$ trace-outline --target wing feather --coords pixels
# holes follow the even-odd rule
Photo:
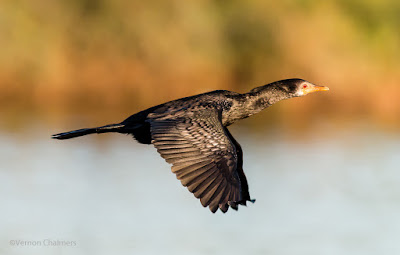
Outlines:
[[[197,184],[198,187],[205,179],[206,179],[215,172],[211,170],[214,167],[210,164],[209,164],[205,166],[204,166],[181,177],[181,182],[183,186],[192,186]]]
[[[165,113],[159,114],[153,113],[149,119],[152,142],[162,157],[169,163],[173,164],[172,171],[181,182],[197,198],[199,198],[202,205],[209,208],[213,213],[219,208],[224,214],[230,206],[237,211],[237,204],[243,204],[242,199],[249,199],[247,182],[242,169],[242,152],[240,146],[225,127],[221,124],[221,113],[214,109],[203,108],[199,110],[188,111],[187,117],[182,114],[169,116]]]

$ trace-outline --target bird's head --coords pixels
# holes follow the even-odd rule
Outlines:
[[[318,86],[311,83],[302,79],[286,79],[288,80],[284,80],[278,81],[273,83],[276,89],[280,91],[280,93],[285,94],[287,98],[304,96],[311,93],[321,91],[328,91],[329,89],[328,87],[322,86]]]
[[[258,109],[267,107],[279,101],[290,98],[304,96],[313,92],[322,91],[326,91],[330,88],[323,86],[318,86],[311,83],[302,79],[287,79],[278,81],[259,87],[252,89],[247,95],[255,98],[253,103],[254,107]]]

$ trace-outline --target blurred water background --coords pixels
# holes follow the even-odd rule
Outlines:
[[[375,1],[345,0],[223,1],[113,1],[97,0],[50,1],[2,0],[0,4],[0,209],[0,254],[179,254],[396,254],[400,252],[400,173],[400,46],[400,2],[393,0]],[[293,77],[303,78],[316,84],[330,87],[330,91],[282,102],[255,116],[234,125],[231,130],[244,149],[244,167],[249,183],[251,196],[257,199],[256,203],[225,214],[211,214],[176,180],[169,167],[151,146],[140,145],[125,135],[108,134],[65,141],[52,141],[51,134],[78,128],[97,126],[120,121],[135,112],[169,100],[217,89],[224,89],[242,92],[273,81]],[[73,241],[74,246],[12,245],[13,240],[42,242],[47,239]]]

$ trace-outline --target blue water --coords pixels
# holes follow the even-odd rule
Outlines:
[[[91,136],[65,141],[49,140],[52,131],[37,132],[21,139],[21,134],[0,133],[0,254],[186,254],[246,254],[311,255],[400,254],[400,135],[355,129],[351,131],[341,131],[328,135],[321,133],[311,134],[306,137],[275,131],[272,135],[260,134],[255,135],[245,130],[234,130],[233,133],[244,149],[244,168],[249,184],[251,197],[257,199],[256,203],[240,208],[238,212],[230,210],[225,215],[220,212],[213,214],[202,206],[176,179],[169,167],[152,146],[141,145],[124,135],[108,134],[101,137]],[[72,242],[72,245],[50,245],[46,240]]]

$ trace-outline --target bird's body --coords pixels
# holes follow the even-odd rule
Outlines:
[[[132,135],[138,142],[146,144],[153,144],[164,159],[173,165],[172,170],[183,185],[187,187],[201,202],[204,207],[208,206],[213,213],[219,208],[225,213],[231,207],[236,210],[239,204],[245,205],[247,201],[255,201],[250,199],[247,182],[242,168],[243,162],[242,150],[239,144],[230,133],[227,127],[240,119],[246,118],[266,108],[280,100],[303,95],[316,91],[328,90],[326,87],[320,87],[299,79],[291,79],[276,82],[253,89],[249,93],[241,94],[229,91],[219,90],[180,99],[158,105],[137,113],[129,117],[121,123],[108,125],[96,128],[82,129],[54,135],[53,138],[60,139],[67,139],[94,133],[118,132]]]

